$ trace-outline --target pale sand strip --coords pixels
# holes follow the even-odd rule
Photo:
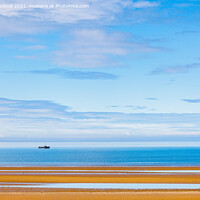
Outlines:
[[[0,193],[0,199],[3,200],[123,200],[175,200],[199,200],[200,198],[200,192],[57,192],[59,193],[53,192],[29,192],[5,193],[1,192],[3,193]]]

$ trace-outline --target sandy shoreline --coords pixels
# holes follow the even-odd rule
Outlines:
[[[109,170],[113,171],[124,170],[167,170],[200,170],[200,167],[150,167],[138,166],[136,167],[0,167],[0,180],[1,184],[6,183],[55,183],[186,183],[190,184],[195,183],[200,183],[200,173],[194,174],[185,173],[177,174],[178,173],[170,174],[160,174],[155,172],[151,174],[138,173],[134,174],[112,174],[102,175],[94,170]],[[148,200],[173,200],[177,199],[186,200],[195,200],[200,199],[200,190],[132,190],[134,191],[126,190],[113,189],[105,190],[63,189],[18,188],[0,188],[0,200],[23,200],[27,199],[32,200],[39,200],[43,199],[52,200],[76,199],[81,200],[97,200],[101,199],[106,200],[106,199],[115,200],[121,199]],[[48,174],[48,169],[55,172],[58,170],[72,170],[74,174]],[[88,175],[90,174],[79,174],[75,170],[82,171],[87,170],[87,172],[95,172],[96,174]],[[21,175],[14,175],[14,170],[20,170]],[[38,170],[45,170],[45,174],[38,174]],[[26,174],[28,170],[31,170],[33,174]],[[6,172],[6,174],[2,174]]]
[[[63,192],[59,193],[55,192],[54,193],[44,192],[23,192],[7,193],[1,192],[0,195],[0,199],[3,200],[28,200],[26,199],[33,200],[65,200],[116,200],[120,200],[124,199],[131,200],[180,200],[198,200],[200,196],[200,192],[136,192],[138,193],[132,192],[67,192]]]
[[[80,174],[75,171],[73,171],[73,174],[48,174],[48,170],[89,170],[88,172],[92,172],[94,170],[111,170],[115,171],[120,170],[163,170],[200,170],[200,167],[1,167],[0,170],[6,170],[6,174],[0,171],[0,182],[11,182],[16,183],[20,182],[31,183],[200,183],[200,173],[196,174],[183,173],[179,174],[176,173],[172,174],[167,174],[169,173],[163,174],[156,173],[150,174],[141,173],[131,174],[117,174],[109,173],[103,176],[101,173],[95,172],[95,174]],[[12,170],[21,170],[19,175],[14,174]],[[47,170],[47,172],[40,174],[37,173],[37,170]],[[33,170],[31,176],[30,174],[26,174],[26,170]]]
[[[95,175],[63,175],[65,176],[57,175],[0,175],[0,182],[12,182],[16,183],[20,182],[31,183],[200,183],[200,175],[133,175],[129,176],[117,175]]]

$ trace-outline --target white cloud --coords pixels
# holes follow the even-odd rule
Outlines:
[[[52,75],[60,77],[66,79],[70,79],[87,80],[113,80],[118,78],[118,76],[114,74],[110,73],[101,72],[91,71],[88,72],[84,71],[72,71],[60,68],[55,68],[57,69],[39,70],[19,71],[4,71],[4,73],[7,73],[12,74],[10,73],[18,74],[22,73],[23,74],[33,74],[38,75],[36,74],[45,75]]]
[[[55,103],[50,101],[40,100],[14,100],[2,98],[0,98],[0,114],[6,114],[7,116],[11,115],[17,117],[37,117],[35,118],[44,117],[48,118],[55,117],[53,118],[61,117],[65,115],[65,111],[70,109],[69,107],[61,105]]]
[[[148,139],[150,141],[154,139],[162,139],[162,137],[172,140],[172,137],[179,140],[188,136],[190,139],[195,138],[194,141],[200,136],[199,123],[200,114],[145,114],[141,113],[131,114],[108,112],[75,112],[70,110],[69,107],[58,104],[50,101],[32,100],[13,100],[0,98],[0,123],[2,140],[12,138],[12,140],[19,138],[39,139],[44,138],[48,139],[55,138],[63,141],[63,139],[83,140],[87,141],[100,139],[106,141],[115,139],[117,141],[134,141],[138,140],[143,141]]]
[[[54,27],[51,23],[43,21],[34,21],[32,17],[28,16],[14,16],[8,17],[10,16],[4,16],[0,13],[0,36],[11,35],[26,34],[30,34],[43,33],[51,29],[52,31],[54,28]],[[2,9],[0,9],[0,12],[1,12]]]
[[[17,3],[25,6],[27,8],[0,8],[0,35],[19,34],[23,33],[26,34],[32,34],[49,30],[57,27],[62,25],[86,22],[94,22],[100,24],[104,23],[105,24],[111,21],[115,21],[118,17],[119,13],[123,15],[125,8],[133,9],[139,8],[139,9],[157,6],[157,3],[153,2],[145,1],[132,2],[131,0],[84,0],[86,1],[78,0],[39,0],[18,0]],[[56,8],[56,4],[63,5],[89,5],[85,8]],[[54,8],[30,8],[31,3],[33,5],[54,5]],[[0,4],[5,4],[7,5],[16,3],[15,1],[9,0],[0,0]]]
[[[37,21],[51,21],[59,23],[73,23],[82,20],[98,20],[103,18],[108,20],[112,19],[114,14],[122,11],[126,7],[130,6],[132,4],[131,0],[108,0],[110,1],[102,0],[84,0],[86,1],[78,0],[65,0],[67,1],[57,0],[21,0],[16,3],[26,6],[21,8],[0,8],[0,15],[7,17],[24,17],[33,18],[30,20]],[[65,8],[59,8],[65,5],[87,5],[90,7],[80,8],[69,7]],[[13,1],[9,0],[5,1],[6,0],[0,0],[1,4],[7,4],[5,5],[13,4]],[[30,5],[39,5],[40,8],[30,8]],[[50,5],[54,5],[54,8],[51,8]],[[44,8],[46,4],[49,8]],[[62,6],[56,6],[60,4]]]
[[[151,74],[174,74],[187,73],[193,69],[198,68],[200,68],[200,63],[194,63],[190,64],[177,66],[174,66],[162,68],[154,69],[156,70],[151,71]]]
[[[134,8],[145,8],[158,7],[159,5],[159,3],[157,2],[143,1],[136,1],[138,2],[134,2],[133,5]]]
[[[21,55],[17,55],[19,56],[15,56],[15,58],[22,59],[32,59],[30,60],[38,59],[34,56],[29,56]]]
[[[131,54],[144,53],[149,53],[159,51],[161,50],[159,48],[153,47],[146,43],[139,43],[134,41],[134,37],[130,35],[121,33],[111,32],[113,33],[108,33],[102,30],[97,29],[89,30],[85,29],[83,30],[73,31],[70,40],[63,41],[60,45],[59,50],[55,51],[54,63],[61,66],[80,67],[85,68],[104,67],[108,67],[119,66],[123,65],[123,58]],[[119,57],[121,59],[119,62]]]
[[[173,5],[176,7],[180,7],[181,8],[194,6],[197,4],[187,3],[178,3]]]
[[[29,50],[43,50],[47,48],[47,46],[43,45],[29,45],[31,46],[26,46],[22,49]]]

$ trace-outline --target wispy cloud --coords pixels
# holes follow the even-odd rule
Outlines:
[[[170,140],[173,138],[179,141],[181,141],[188,137],[192,140],[200,140],[199,122],[200,118],[200,114],[160,114],[128,113],[130,114],[115,112],[77,112],[70,110],[69,106],[59,104],[51,101],[43,100],[17,100],[4,98],[0,98],[0,127],[1,139],[9,138],[14,141],[20,138],[32,140],[41,139],[51,140],[51,138],[62,141],[66,139],[69,141],[113,141],[113,137],[117,141],[135,141]]]
[[[159,99],[155,98],[147,98],[145,99],[155,101]]]
[[[136,8],[148,8],[157,7],[161,4],[159,2],[153,1],[155,2],[147,1],[136,1],[138,2],[133,2],[133,7]]]
[[[25,0],[20,0],[20,4],[26,7],[12,9],[12,8],[0,9],[0,15],[6,17],[13,18],[11,17],[20,18],[26,16],[26,18],[30,19],[33,21],[39,21],[54,22],[62,24],[65,23],[76,23],[76,22],[89,20],[90,21],[94,20],[96,21],[104,19],[105,21],[112,20],[117,13],[122,13],[124,8],[134,9],[137,8],[141,9],[144,8],[158,7],[159,3],[155,1],[145,1],[147,0],[133,2],[130,0],[108,0],[110,1],[102,0],[83,0],[85,1],[79,0],[74,1],[70,0],[66,0],[64,4],[62,0],[43,0],[41,4],[41,0],[29,0],[28,2]],[[8,4],[14,3],[10,0],[7,0],[6,3]],[[46,8],[43,6],[38,7],[38,5],[46,5]],[[31,5],[35,5],[35,8],[29,6]],[[67,5],[64,7],[61,5]],[[51,9],[50,5],[53,6]]]
[[[33,34],[37,33],[46,32],[50,30],[54,30],[58,28],[64,27],[68,24],[76,24],[80,23],[80,26],[83,22],[89,24],[93,23],[98,24],[105,24],[112,23],[121,22],[121,19],[126,19],[127,15],[127,11],[131,14],[127,19],[133,23],[138,23],[146,21],[159,21],[162,23],[171,20],[170,17],[174,19],[178,16],[177,12],[181,12],[184,7],[190,5],[184,3],[171,6],[173,7],[173,9],[169,8],[162,12],[162,10],[158,9],[161,1],[153,1],[141,0],[137,1],[127,0],[83,0],[85,1],[79,0],[74,1],[70,0],[66,0],[63,4],[63,0],[43,0],[42,5],[47,5],[47,6],[54,5],[54,8],[30,8],[29,5],[41,5],[41,2],[40,0],[20,0],[20,4],[25,6],[27,8],[12,8],[0,9],[0,35],[27,34]],[[69,6],[66,8],[62,8],[56,5],[60,5],[85,5],[85,7],[78,7]],[[13,0],[7,0],[4,4],[13,4]],[[181,20],[183,20],[184,16],[181,16]],[[175,13],[174,8],[177,8]],[[188,17],[187,15],[184,17]]]
[[[22,48],[25,50],[43,50],[47,48],[47,46],[43,45],[29,45],[31,46],[26,46]]]
[[[108,1],[102,0],[92,0],[94,1],[86,0],[85,1],[79,0],[74,1],[68,0],[64,2],[61,0],[43,0],[41,4],[41,1],[37,0],[29,0],[28,2],[25,0],[20,0],[21,5],[25,5],[25,8],[20,8],[12,9],[14,8],[1,9],[0,14],[7,17],[16,17],[20,18],[21,17],[26,16],[34,21],[41,21],[63,23],[73,23],[84,20],[98,20],[104,18],[111,18],[114,14],[122,11],[126,7],[131,5],[133,3],[129,0],[112,0]],[[46,8],[42,6],[38,8],[37,5],[41,5],[46,5]],[[30,7],[31,4],[36,6],[36,8]],[[9,0],[5,3],[13,3]],[[49,7],[53,4],[53,8]],[[67,5],[64,7],[61,5]]]
[[[61,105],[53,102],[52,101],[42,100],[15,100],[3,98],[0,98],[0,115],[5,115],[9,116],[12,115],[18,117],[47,117],[45,118],[61,116],[65,114],[65,111],[70,110],[70,107]]]
[[[88,71],[90,72],[82,71],[72,71],[64,69],[50,69],[46,70],[39,70],[21,71],[4,71],[4,73],[28,73],[33,74],[50,75],[55,75],[62,78],[67,79],[71,79],[88,80],[108,80],[117,79],[118,77],[117,75],[109,73],[100,72]]]
[[[188,103],[200,103],[200,99],[181,99],[184,101]]]
[[[179,66],[175,66],[163,68],[159,68],[152,71],[151,70],[151,74],[173,74],[186,73],[193,69],[198,68],[200,68],[200,63],[194,63],[192,64],[183,65]]]
[[[55,51],[54,64],[62,66],[66,66],[84,68],[109,67],[124,66],[123,60],[130,54],[134,55],[140,53],[150,53],[160,51],[162,49],[158,47],[154,47],[147,43],[143,42],[140,43],[135,41],[133,36],[128,34],[124,34],[121,32],[116,32],[108,33],[102,30],[98,29],[84,29],[82,30],[76,30],[71,33],[72,38],[69,38],[72,40],[63,41],[59,46],[59,50]]]
[[[30,0],[28,1],[24,0],[20,0],[20,5],[25,5],[25,8],[12,8],[0,9],[0,35],[25,34],[32,34],[45,31],[52,30],[58,26],[56,25],[62,25],[78,23],[86,22],[105,23],[113,21],[117,18],[118,14],[122,14],[125,8],[133,9],[137,8],[141,8],[139,9],[155,6],[155,4],[148,1],[143,1],[134,3],[130,0],[92,0],[78,0],[74,1],[68,0],[64,2],[61,0],[43,0],[41,4],[41,0]],[[49,8],[39,7],[41,8],[31,8],[29,5],[47,5]],[[5,4],[13,4],[13,1],[7,0]],[[64,4],[69,6],[65,8],[61,7]],[[50,8],[50,5],[54,5],[54,8]],[[81,7],[79,5],[86,5]],[[76,5],[78,6],[70,6],[71,5]],[[55,6],[60,4],[61,6]]]
[[[15,58],[22,59],[32,59],[30,60],[34,59],[32,60],[37,59],[36,56],[31,56],[21,55],[17,55],[19,56],[15,56]]]
[[[108,106],[108,108],[130,108],[132,110],[142,110],[148,108],[145,106],[137,106],[129,105],[123,106],[111,105],[113,106]]]
[[[198,6],[196,4],[190,3],[178,3],[173,5],[176,7],[183,8],[189,7],[196,6]]]
[[[142,110],[148,108],[145,106],[138,106],[126,105],[128,106],[124,106],[124,107],[133,109],[134,110]]]
[[[179,35],[183,35],[194,34],[198,32],[196,31],[190,30],[186,30],[184,31],[177,32],[174,34]]]
[[[19,35],[28,34],[28,35],[32,34],[41,33],[47,32],[48,30],[53,29],[54,25],[50,24],[52,23],[47,23],[35,21],[32,18],[28,17],[27,18],[20,16],[17,17],[17,15],[15,16],[4,16],[1,12],[7,10],[5,9],[0,9],[0,32],[0,36],[4,36],[6,35],[10,36],[15,35]],[[13,12],[13,9],[11,9],[11,12]]]

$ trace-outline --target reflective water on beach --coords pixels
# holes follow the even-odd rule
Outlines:
[[[77,170],[66,169],[60,170],[54,169],[56,170],[42,170],[38,169],[32,170],[22,170],[16,169],[18,170],[0,170],[0,175],[9,175],[7,174],[14,175],[134,175],[138,174],[155,175],[155,174],[159,175],[163,175],[167,174],[171,175],[182,174],[200,174],[200,170],[117,170],[119,169],[111,170],[98,170],[94,169],[90,170],[81,169]]]
[[[128,189],[132,190],[147,189],[153,189],[151,190],[158,189],[200,189],[200,184],[173,184],[153,183],[106,183],[27,183],[22,183],[14,184],[10,183],[10,184],[5,183],[1,183],[0,186],[2,188],[49,188],[53,188],[72,189]]]
[[[63,172],[92,172],[107,172],[114,173],[118,172],[129,173],[161,173],[200,173],[200,170],[117,170],[119,169],[113,170],[94,170],[96,169],[88,170],[83,169],[77,170],[66,169],[58,170],[59,169],[51,170],[42,170],[38,169],[32,170],[20,170],[16,169],[18,170],[0,170],[0,172],[32,172]]]

